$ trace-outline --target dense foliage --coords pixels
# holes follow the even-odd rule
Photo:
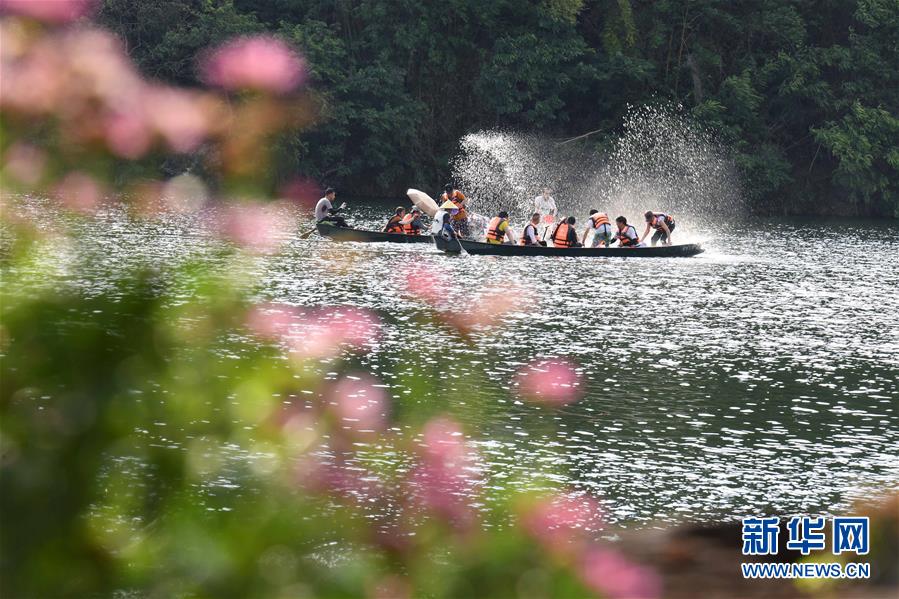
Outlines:
[[[597,131],[584,142],[603,146],[617,135],[626,106],[662,101],[683,105],[700,123],[715,130],[733,153],[752,207],[763,213],[818,213],[899,215],[899,5],[893,0],[761,0],[725,3],[715,0],[544,0],[538,3],[509,0],[376,1],[268,0],[106,0],[99,18],[126,38],[130,51],[146,74],[185,85],[195,82],[195,57],[201,48],[237,33],[272,31],[293,42],[308,58],[324,115],[314,131],[282,139],[281,176],[298,171],[356,194],[394,194],[413,184],[433,188],[444,182],[461,136],[473,130],[498,127],[540,132],[557,139]]]

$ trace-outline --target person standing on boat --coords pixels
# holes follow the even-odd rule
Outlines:
[[[578,241],[578,237],[574,226],[576,223],[576,218],[570,215],[567,219],[563,220],[557,225],[552,234],[551,239],[555,247],[565,248],[580,247],[583,245]]]
[[[555,199],[552,197],[550,188],[543,188],[541,195],[536,196],[534,200],[534,211],[540,214],[545,224],[548,225],[552,224],[555,220],[557,212],[557,207]]]
[[[402,227],[402,232],[408,235],[419,235],[423,227],[421,219],[421,211],[417,208],[413,208],[409,213],[404,216],[400,223]]]
[[[635,227],[629,224],[624,216],[620,216],[616,218],[617,232],[615,238],[618,242],[620,247],[643,247],[646,245],[640,242],[640,238]]]
[[[451,184],[447,184],[444,189],[444,193],[439,197],[442,203],[449,201],[455,205],[456,211],[452,216],[452,221],[453,227],[459,235],[467,237],[469,235],[468,216],[466,206],[466,197],[459,190],[455,189]]]
[[[333,203],[336,197],[336,191],[332,188],[327,188],[322,198],[317,203],[315,209],[315,218],[318,223],[325,222],[331,222],[335,224],[339,227],[349,227],[343,217],[337,214],[346,207],[346,202],[342,203],[337,209],[333,208]]]
[[[539,240],[537,234],[537,228],[540,222],[541,216],[539,212],[534,212],[531,216],[530,222],[525,227],[520,240],[520,245],[527,246],[533,246],[540,245],[545,246],[546,242]]]
[[[671,234],[675,227],[675,221],[673,217],[667,214],[659,212],[647,211],[644,215],[646,222],[646,227],[643,235],[641,239],[645,242],[651,228],[656,231],[651,240],[652,246],[655,246],[660,239],[664,245],[671,245]]]
[[[592,230],[593,234],[591,245],[590,247],[598,248],[602,242],[607,248],[610,246],[613,236],[611,223],[606,213],[602,213],[595,209],[591,209],[589,213],[589,223],[582,236],[581,243],[585,244],[588,233]]]
[[[393,216],[391,216],[384,228],[382,232],[389,233],[403,233],[402,221],[405,216],[405,209],[402,207],[397,207]]]
[[[509,244],[514,244],[515,242],[508,219],[509,217],[508,212],[503,210],[499,212],[490,222],[486,231],[486,237],[487,243],[496,244],[500,244],[504,243],[504,239],[508,239]]]

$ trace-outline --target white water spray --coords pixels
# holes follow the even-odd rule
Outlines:
[[[693,238],[711,215],[740,216],[745,212],[741,198],[738,175],[732,162],[713,134],[697,124],[679,107],[649,105],[630,109],[622,124],[622,134],[606,152],[593,147],[589,141],[561,144],[541,136],[501,131],[478,132],[465,136],[461,142],[461,151],[453,165],[454,176],[470,199],[473,209],[483,214],[493,214],[502,208],[509,211],[515,224],[522,224],[533,207],[534,198],[544,186],[552,189],[562,215],[576,215],[579,230],[591,207],[606,212],[612,217],[624,215],[642,231],[644,210],[669,212],[677,218],[681,235],[690,227]]]

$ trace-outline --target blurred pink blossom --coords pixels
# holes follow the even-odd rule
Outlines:
[[[103,197],[103,189],[92,177],[82,172],[76,171],[67,174],[55,187],[56,194],[65,206],[74,211],[88,213],[95,211]]]
[[[532,293],[528,290],[511,286],[501,291],[491,291],[482,294],[469,303],[470,308],[464,311],[452,310],[445,311],[441,315],[446,322],[456,328],[464,335],[470,335],[479,328],[488,327],[500,324],[505,316],[513,312],[526,310],[532,301]]]
[[[0,0],[0,14],[15,14],[50,23],[67,23],[75,20],[92,12],[97,4],[97,0]]]
[[[35,186],[43,176],[47,160],[45,152],[39,148],[30,144],[22,142],[16,142],[10,146],[5,155],[4,169],[9,175],[22,184],[29,186]]]
[[[583,393],[581,378],[577,370],[576,365],[566,360],[558,359],[550,359],[530,363],[518,371],[517,382],[520,394],[531,401],[558,406],[569,404],[580,398]]]
[[[473,493],[475,484],[474,473],[477,466],[476,455],[465,442],[461,427],[455,422],[447,418],[437,418],[427,423],[423,432],[423,438],[419,451],[420,458],[409,477],[412,498],[424,508],[458,526],[466,527],[473,519],[472,509],[467,503]]]
[[[423,264],[419,262],[415,264],[410,264],[405,268],[400,269],[403,286],[410,295],[433,306],[438,305],[447,299],[447,294],[451,287],[451,283],[447,276],[435,265],[430,263]]]
[[[135,112],[116,112],[108,114],[104,121],[105,136],[109,149],[120,158],[135,159],[144,155],[150,148],[152,141],[152,134],[143,116]]]
[[[618,552],[603,548],[594,548],[587,551],[583,557],[579,569],[581,578],[587,586],[602,596],[612,599],[649,599],[661,596],[661,582],[659,577],[652,569],[633,563]]]
[[[371,311],[361,308],[342,306],[326,312],[321,316],[334,336],[342,343],[358,347],[374,342],[378,339],[380,332],[380,318]]]
[[[305,78],[305,62],[284,42],[271,36],[256,36],[235,39],[213,50],[200,61],[200,69],[203,80],[210,84],[231,90],[248,89],[278,93],[286,93],[296,88]]]
[[[330,494],[339,499],[369,505],[388,494],[381,481],[370,471],[351,461],[341,452],[336,452],[330,447],[326,445],[304,455],[297,462],[294,472],[294,476],[296,484],[311,492],[326,494]]]
[[[306,209],[312,210],[317,202],[321,195],[319,184],[313,180],[302,178],[295,178],[282,185],[279,191],[279,195],[283,198],[297,204]]]
[[[360,349],[377,340],[380,334],[380,319],[372,312],[362,309],[350,307],[338,307],[334,309],[321,309],[303,316],[296,333],[290,339],[292,352],[298,359],[319,358],[328,358],[336,356],[342,348]]]
[[[289,346],[292,355],[299,360],[331,358],[335,356],[343,349],[363,349],[366,345],[376,342],[380,335],[380,319],[375,313],[362,308],[343,306],[331,308],[308,308],[302,309],[282,304],[260,304],[249,311],[246,321],[247,327],[257,335],[282,342]]]
[[[143,92],[143,109],[146,113],[148,121],[174,152],[184,153],[191,152],[199,147],[212,130],[217,107],[215,101],[201,94],[163,86],[147,86]]]
[[[578,497],[558,496],[542,500],[526,509],[522,516],[522,525],[528,533],[555,554],[563,554],[580,551],[584,532],[596,531],[602,528],[602,512],[598,504],[588,497]]]
[[[220,222],[220,233],[235,243],[253,252],[265,254],[275,252],[290,233],[292,229],[290,221],[282,212],[278,204],[244,204],[230,206],[223,210]]]
[[[24,46],[16,51],[7,51],[7,37],[11,35],[4,27],[4,37],[0,41],[3,46],[2,83],[0,87],[0,107],[30,115],[47,113],[53,111],[64,94],[67,66],[64,61],[64,56],[55,43],[41,41],[28,48],[27,53],[20,54],[18,50],[24,50]]]
[[[357,432],[363,432],[374,431],[383,429],[386,421],[387,395],[379,381],[370,375],[364,374],[352,378],[348,377],[340,379],[327,394],[326,399],[330,410],[337,419],[340,427]]]
[[[397,575],[386,575],[377,581],[367,595],[371,599],[410,599],[414,596],[411,584],[406,580]]]
[[[284,304],[268,303],[253,306],[246,317],[246,325],[254,334],[273,340],[279,340],[289,334],[291,325],[297,323],[300,317],[299,310],[292,306]]]

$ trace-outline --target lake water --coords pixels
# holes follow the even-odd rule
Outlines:
[[[339,244],[323,239],[290,237],[283,251],[245,267],[257,281],[258,299],[300,305],[354,305],[380,311],[385,323],[379,343],[357,359],[359,368],[381,377],[402,409],[418,404],[439,404],[463,421],[494,475],[492,485],[562,485],[594,496],[605,505],[609,520],[628,526],[728,518],[748,513],[833,513],[857,499],[899,488],[899,224],[856,221],[746,220],[724,223],[711,219],[679,219],[676,240],[702,241],[708,252],[691,259],[600,259],[445,256],[429,245]],[[87,293],[103,293],[124,264],[173,263],[209,252],[214,245],[199,214],[136,222],[114,207],[77,225],[88,248],[75,255],[62,245],[42,259],[60,266],[52,278],[23,269],[3,274],[8,290],[26,293],[41,285],[76,284]],[[526,287],[533,301],[507,316],[501,326],[476,333],[471,344],[423,319],[429,309],[404,290],[405,277],[434,272],[446,277],[443,305],[469,308],[478,292]],[[537,357],[563,356],[579,364],[586,390],[583,399],[558,411],[523,403],[508,391],[516,369]],[[357,225],[379,227],[391,206],[356,202],[353,218]],[[41,202],[25,202],[22,208],[49,225],[61,217]],[[440,378],[440,384],[423,394],[410,387],[410,371]],[[222,448],[235,461],[255,458],[240,448]],[[309,226],[306,214],[294,214],[298,233]],[[453,371],[453,362],[470,364],[468,373]],[[321,364],[321,376],[329,376],[329,364]]]

